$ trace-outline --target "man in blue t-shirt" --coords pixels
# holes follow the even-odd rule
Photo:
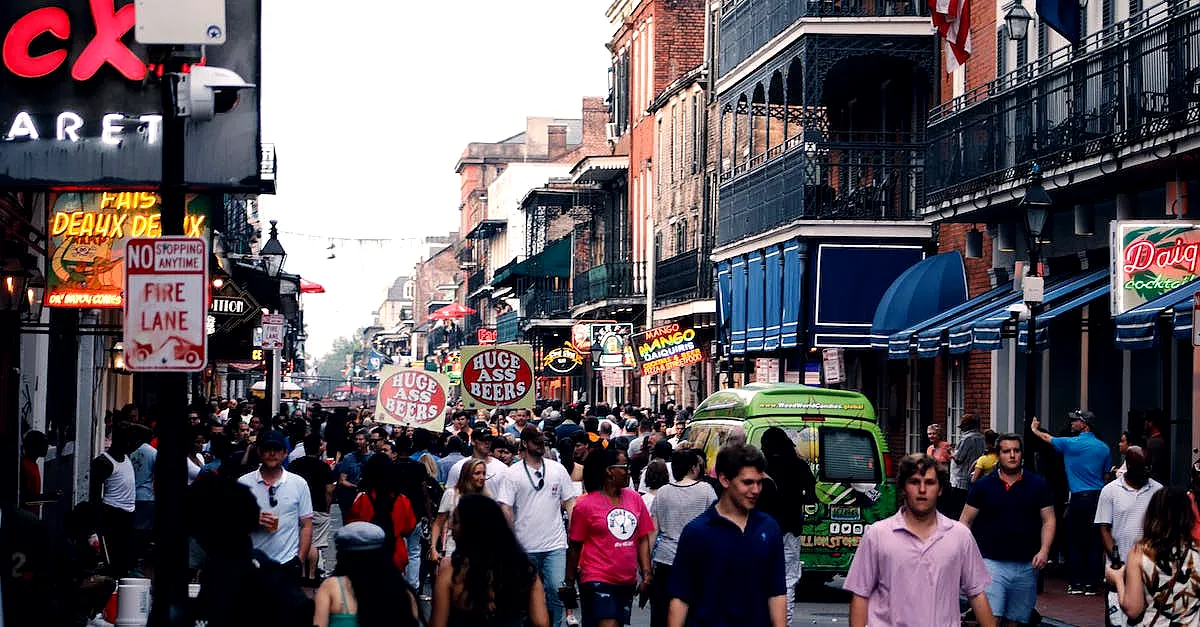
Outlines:
[[[1068,526],[1067,566],[1068,574],[1068,594],[1081,594],[1094,595],[1098,593],[1097,585],[1103,573],[1102,552],[1098,531],[1094,524],[1100,491],[1104,485],[1104,474],[1111,466],[1111,453],[1108,446],[1099,440],[1093,433],[1095,417],[1091,411],[1078,410],[1067,413],[1073,437],[1054,437],[1040,429],[1040,422],[1036,417],[1031,420],[1032,432],[1063,455],[1070,496],[1067,510]]]

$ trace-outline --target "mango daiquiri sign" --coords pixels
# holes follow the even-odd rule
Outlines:
[[[1112,315],[1118,315],[1176,289],[1196,279],[1200,270],[1200,223],[1183,221],[1164,222],[1136,221],[1115,221],[1111,223],[1112,279]]]
[[[650,376],[703,361],[704,357],[698,345],[695,329],[686,328],[677,323],[671,323],[631,336],[631,341],[642,376]]]

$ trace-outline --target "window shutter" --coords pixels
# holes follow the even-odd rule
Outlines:
[[[1114,4],[1114,0],[1102,0],[1102,27],[1106,28],[1114,23],[1114,13],[1115,9]]]
[[[996,34],[996,74],[997,78],[1003,77],[1007,72],[1007,66],[1006,53],[1008,45],[1007,25],[1001,25]]]
[[[1039,59],[1046,56],[1048,53],[1048,28],[1044,20],[1039,20],[1037,30],[1037,55]],[[1134,2],[1138,0],[1130,0]]]

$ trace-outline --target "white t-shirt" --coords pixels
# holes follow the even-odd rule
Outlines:
[[[490,494],[495,495],[500,488],[501,481],[501,477],[508,468],[504,463],[493,457],[489,456],[487,460],[487,464],[485,474],[486,487]],[[456,486],[462,469],[468,458],[464,458],[453,465],[450,470],[445,485],[447,488]]]
[[[455,545],[452,532],[451,533],[450,517],[452,513],[457,506],[459,498],[457,490],[453,487],[449,487],[444,492],[438,508],[438,514],[447,514],[446,522],[443,527],[443,555],[451,555],[455,549]]]
[[[286,463],[290,464],[292,462],[306,455],[304,444],[301,442],[294,447],[291,453],[288,454],[286,458]]]
[[[538,553],[568,548],[567,537],[561,512],[563,504],[576,496],[570,475],[559,462],[543,458],[541,469],[530,467],[522,460],[507,468],[495,496],[497,502],[508,505],[513,509],[515,535],[527,553]]]

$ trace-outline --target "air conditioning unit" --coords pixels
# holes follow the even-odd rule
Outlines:
[[[617,122],[610,122],[606,123],[605,132],[607,142],[615,142],[620,138],[620,133]]]

